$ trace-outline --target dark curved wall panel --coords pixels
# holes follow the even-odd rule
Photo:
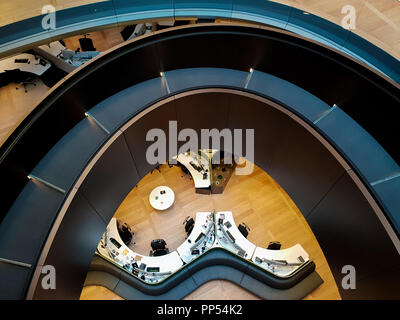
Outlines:
[[[115,141],[96,163],[79,188],[82,194],[96,211],[106,222],[110,220],[119,206],[135,184],[140,180],[140,178],[135,165],[135,161],[127,146],[124,136],[120,135]]]
[[[242,142],[243,148],[242,152],[245,156],[247,145],[244,133],[246,129],[254,129],[254,152],[255,162],[261,166],[264,170],[269,171],[274,155],[279,147],[283,136],[288,125],[288,120],[286,115],[274,108],[268,106],[261,102],[244,97],[239,96],[231,99],[229,114],[229,122],[228,126],[231,130],[238,129],[243,129]]]
[[[54,239],[51,247],[44,264],[54,266],[56,270],[56,290],[46,290],[42,288],[41,283],[43,275],[40,276],[38,284],[35,291],[35,299],[71,299],[71,297],[79,299],[81,289],[76,286],[77,282],[83,286],[85,279],[85,275],[92,259],[94,251],[99,241],[98,235],[103,233],[107,225],[106,221],[93,208],[81,193],[77,191],[65,215],[67,217],[61,225]],[[90,226],[85,232],[78,232],[80,224]]]
[[[157,112],[150,112],[139,120],[135,125],[130,127],[123,133],[127,142],[129,148],[134,158],[140,177],[143,177],[156,166],[148,163],[146,159],[146,151],[149,146],[155,142],[151,141],[146,141],[146,134],[150,129],[157,128],[162,130],[168,134],[169,121],[176,121],[176,111],[174,103],[168,103],[157,109]],[[168,140],[168,135],[167,138],[167,151],[169,147]],[[168,161],[168,158],[164,159]]]
[[[356,270],[357,284],[362,284],[355,290],[344,290],[339,284],[338,287],[342,298],[355,299],[359,298],[368,299],[382,299],[386,297],[398,297],[398,292],[399,275],[400,257],[391,240],[387,235],[378,218],[347,172],[345,173],[320,200],[318,204],[306,218],[327,258],[328,262],[335,261],[335,263],[329,264],[338,284],[344,276],[341,272],[341,268],[346,265],[353,265]],[[384,274],[391,275],[391,281],[387,275],[387,285],[384,289],[382,284],[372,278],[384,278]],[[394,273],[393,268],[398,270]]]
[[[282,133],[283,136],[273,157],[271,166],[267,172],[277,181],[294,201],[304,216],[306,217],[318,203],[323,196],[328,193],[333,184],[344,174],[344,169],[327,149],[321,144],[316,142],[314,136],[299,125],[293,121],[289,121]]]
[[[0,262],[0,299],[24,299],[29,281],[38,257],[43,245],[54,222],[54,213],[59,211],[64,195],[36,181],[29,181],[7,216],[0,225],[0,257],[7,259],[32,265],[31,268],[16,266]]]
[[[178,124],[178,130],[189,128],[195,130],[199,139],[198,144],[199,148],[208,147],[212,148],[212,141],[211,137],[208,141],[201,141],[201,129],[216,129],[221,130],[228,127],[228,123],[229,99],[220,94],[209,93],[207,94],[199,94],[195,96],[189,96],[186,98],[175,100],[175,106],[177,114]],[[182,141],[178,146],[183,145]]]

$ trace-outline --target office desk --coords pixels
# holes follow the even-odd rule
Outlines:
[[[51,55],[55,57],[57,57],[62,54],[61,53],[63,52],[61,51],[66,49],[59,41],[55,41],[48,44],[39,46],[39,50],[40,49]]]
[[[220,247],[228,250],[235,254],[272,273],[279,277],[287,277],[310,260],[307,253],[299,243],[292,247],[281,250],[270,250],[259,247],[247,240],[240,232],[237,228],[231,211],[224,211],[215,213],[205,212],[197,212],[194,226],[189,238],[177,248],[177,250],[166,255],[154,257],[142,255],[133,251],[124,244],[119,235],[116,218],[112,218],[102,239],[98,246],[98,252],[148,283],[156,283],[165,279],[182,267],[185,263],[189,263],[210,249]],[[199,249],[199,254],[192,255],[192,249]],[[219,226],[218,221],[224,215],[223,223]],[[158,272],[147,270],[149,268],[158,268]],[[136,262],[138,268],[133,268],[132,264]],[[229,236],[227,232],[229,232],[235,240],[233,241]],[[196,242],[201,234],[205,235]],[[230,224],[229,228],[225,225],[228,221]],[[140,268],[143,263],[144,267]]]
[[[220,245],[225,248],[246,259],[251,259],[255,250],[256,246],[248,240],[242,235],[237,227],[233,218],[232,212],[228,211],[221,212],[217,212],[215,218],[216,227],[217,233],[217,240]],[[224,215],[223,223],[219,226],[219,219],[223,217]],[[234,239],[234,242],[229,236],[229,232]],[[231,226],[227,227],[228,222]]]
[[[206,251],[211,248],[214,242],[214,215],[210,212],[197,212],[196,214],[195,223],[189,237],[176,249],[181,258],[186,264],[193,260]],[[200,253],[199,255],[192,255],[192,249],[199,249]],[[204,237],[200,240],[196,242],[196,240],[203,232]],[[204,245],[204,250],[201,249]]]
[[[137,264],[139,268],[141,264],[146,264],[146,269],[149,267],[158,267],[160,273],[171,274],[180,268],[183,264],[177,252],[178,251],[174,251],[162,256],[146,256],[138,254],[132,251],[132,256]]]
[[[288,276],[300,267],[301,265],[309,260],[309,256],[300,244],[297,244],[289,248],[278,250],[271,250],[259,247],[257,247],[254,253],[252,260],[254,263],[271,272],[280,276]],[[260,258],[262,261],[261,263],[259,260]]]
[[[35,55],[23,53],[25,54],[20,54],[12,57],[0,60],[0,74],[6,71],[14,70],[18,70],[34,74],[40,76],[46,71],[50,68],[51,64],[46,60],[42,58],[35,59]],[[19,63],[15,62],[15,59],[28,59],[29,63]],[[39,63],[40,59],[42,59],[47,63],[44,66]]]
[[[204,156],[199,156],[199,155],[188,152],[184,154],[179,154],[178,156],[172,157],[175,159],[181,164],[187,168],[190,173],[192,177],[194,182],[195,188],[209,188],[211,184],[210,173],[210,160],[205,158]],[[197,166],[203,166],[204,170],[200,171],[196,170],[191,164],[192,163]],[[207,175],[205,179],[202,177],[205,172]]]
[[[138,277],[145,276],[145,281],[151,283],[157,282],[164,279],[184,265],[176,250],[166,255],[154,257],[142,255],[135,252],[125,245],[119,235],[116,218],[112,218],[106,230],[103,241],[100,242],[97,250],[105,256],[106,250],[102,246],[104,243],[109,252],[108,256],[116,263],[130,272],[138,271]],[[147,271],[147,267],[159,268],[158,272]],[[133,270],[132,265],[135,261],[138,266],[138,269]],[[139,270],[142,263],[146,265],[144,270]]]

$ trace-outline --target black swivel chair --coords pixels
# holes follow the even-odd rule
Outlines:
[[[19,69],[15,69],[13,70],[6,70],[6,72],[5,72],[9,82],[14,82],[19,84],[19,86],[15,88],[17,91],[21,85],[24,89],[25,93],[28,93],[27,86],[30,85],[36,86],[35,80],[33,75],[31,73],[27,72],[20,71]]]
[[[134,234],[128,224],[124,223],[119,223],[121,222],[117,220],[117,226],[119,234],[122,240],[125,244],[125,245],[129,245],[131,242],[133,234]],[[134,242],[133,244],[135,244]]]
[[[183,223],[184,225],[185,223],[185,232],[187,233],[187,237],[189,237],[191,232],[192,232],[194,225],[195,224],[194,219],[189,216],[188,216]]]
[[[84,38],[80,38],[79,40],[80,46],[82,51],[96,51],[96,48],[94,47],[92,39],[86,37],[86,35],[84,35]]]
[[[153,250],[164,249],[165,249],[166,245],[166,244],[165,240],[161,239],[156,239],[151,241],[151,247]]]
[[[243,222],[241,222],[243,223],[238,226],[238,229],[245,238],[247,238],[248,234],[250,230],[250,228]]]
[[[192,178],[191,174],[189,174],[189,171],[185,166],[178,162],[177,164],[181,169],[183,173],[182,177],[181,175],[182,178],[187,175],[188,173],[191,180]]]
[[[267,249],[272,250],[280,250],[281,246],[281,243],[278,241],[273,241],[269,243]]]
[[[151,245],[152,251],[150,251],[150,256],[159,256],[164,255],[169,253],[169,249],[167,247],[166,249],[166,244],[165,240],[161,239],[156,239],[151,241]]]

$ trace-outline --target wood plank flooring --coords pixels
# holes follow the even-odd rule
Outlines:
[[[131,249],[141,254],[148,255],[150,250],[150,243],[152,239],[163,238],[172,252],[185,240],[184,228],[182,223],[187,216],[195,216],[196,211],[231,211],[237,224],[244,221],[250,228],[248,239],[257,245],[264,247],[271,241],[276,240],[282,242],[282,248],[290,247],[298,243],[302,245],[316,263],[317,271],[326,282],[311,294],[306,299],[340,299],[339,293],[328,265],[315,237],[303,216],[292,201],[277,183],[266,173],[256,166],[254,172],[248,176],[232,176],[223,194],[205,195],[195,193],[193,182],[189,175],[184,175],[178,167],[169,168],[168,165],[161,165],[161,173],[155,170],[152,174],[147,174],[129,194],[116,212],[115,217],[129,224],[135,233],[133,240],[136,244],[130,245]],[[233,299],[238,296],[242,299],[256,299],[257,297],[233,284],[218,280],[210,282],[189,295],[186,299],[213,299],[220,298]],[[151,207],[148,198],[151,190],[160,185],[170,186],[175,191],[175,201],[172,207],[165,211],[157,211]],[[81,298],[88,298],[92,297],[93,288],[84,288]],[[97,291],[94,295],[102,297]],[[103,297],[108,298],[110,292]]]

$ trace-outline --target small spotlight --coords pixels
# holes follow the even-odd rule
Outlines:
[[[32,177],[29,175],[26,177],[30,180],[32,180]]]
[[[249,72],[251,73],[255,70],[253,68],[250,68]]]
[[[162,72],[160,72],[160,76],[163,77],[164,73]]]
[[[88,117],[89,116],[87,112],[84,113],[85,117]]]

